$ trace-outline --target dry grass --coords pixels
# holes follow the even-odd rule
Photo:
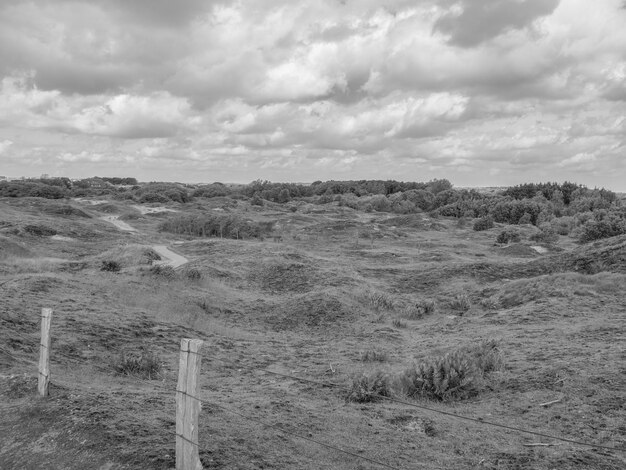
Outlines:
[[[385,362],[388,360],[388,356],[386,352],[375,350],[368,350],[360,353],[360,358],[362,362]]]
[[[118,361],[114,366],[116,372],[124,375],[129,375],[151,380],[161,379],[163,376],[163,363],[157,354],[153,351],[144,348],[137,352],[121,351]]]

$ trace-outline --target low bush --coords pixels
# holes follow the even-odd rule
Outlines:
[[[259,223],[245,219],[235,214],[203,214],[199,215],[182,215],[170,218],[162,223],[159,228],[160,230],[178,234],[182,234],[203,237],[218,237],[244,239],[245,238],[253,238],[261,236],[262,231]]]
[[[562,217],[556,218],[550,221],[551,228],[557,233],[564,236],[569,235],[572,230],[576,225],[576,221],[574,217],[564,216],[566,217]]]
[[[540,231],[530,236],[529,239],[536,242],[548,244],[552,244],[558,241],[559,236],[552,228],[549,223],[541,224]]]
[[[351,388],[346,396],[346,400],[351,402],[364,403],[376,402],[386,397],[390,397],[392,393],[390,380],[388,375],[378,370],[371,375],[363,374],[354,377]]]
[[[152,380],[161,378],[163,374],[163,365],[159,357],[153,352],[143,348],[140,352],[135,352],[121,351],[118,362],[115,365],[115,369],[119,374],[137,376],[146,379]]]
[[[473,359],[467,352],[457,351],[438,358],[433,358],[406,370],[400,378],[404,391],[408,396],[416,398],[429,398],[443,401],[466,398],[477,395],[479,391],[481,376]]]
[[[151,265],[156,261],[160,261],[162,259],[160,255],[154,250],[152,248],[148,248],[143,251],[142,256],[142,263],[146,264]]]
[[[186,278],[194,281],[199,280],[202,278],[202,274],[200,270],[196,268],[187,268],[183,273]]]
[[[473,230],[476,231],[482,231],[490,229],[494,227],[494,221],[493,217],[489,216],[485,216],[487,217],[482,217],[476,220],[473,225]]]
[[[512,230],[508,229],[499,233],[496,239],[496,243],[501,244],[507,244],[511,242],[518,243],[521,239],[520,233],[516,230]]]
[[[56,230],[46,226],[42,225],[27,225],[23,227],[24,231],[32,235],[37,236],[52,236],[57,234]]]
[[[154,265],[149,270],[151,274],[157,277],[166,279],[170,280],[176,278],[176,272],[172,266],[166,265]]]
[[[121,270],[121,266],[119,262],[111,260],[103,260],[100,269],[101,271],[114,272],[118,272]]]
[[[138,201],[138,202],[143,203],[167,203],[171,200],[167,196],[154,192],[148,192],[143,194],[142,194]]]

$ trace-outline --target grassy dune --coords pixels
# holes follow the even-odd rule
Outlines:
[[[295,211],[281,204],[254,205],[225,198],[220,208],[212,201],[168,205],[177,212],[141,213],[127,201],[91,205],[84,201],[57,202],[27,198],[0,200],[0,468],[58,469],[165,469],[174,468],[175,392],[180,338],[200,338],[206,342],[201,383],[204,400],[399,468],[488,469],[616,469],[626,467],[626,351],[624,291],[626,287],[626,236],[615,237],[582,246],[563,235],[551,246],[532,241],[533,226],[519,227],[520,241],[504,246],[494,243],[503,225],[477,233],[469,223],[420,213],[404,216],[360,211],[331,203],[319,206],[300,204]],[[260,426],[209,404],[203,406],[199,434],[204,468],[240,469],[364,469],[378,466]],[[226,215],[255,227],[254,236],[239,240],[160,231],[166,220],[198,220],[204,213]],[[36,396],[40,308],[53,307],[51,396],[43,400]],[[377,398],[377,393],[437,410],[618,449],[611,451],[514,432]],[[156,269],[153,245],[167,245],[191,261],[175,270]],[[139,232],[122,232],[99,217],[118,214]],[[264,369],[342,386],[334,389],[269,374]],[[119,270],[102,270],[106,262],[117,262]]]

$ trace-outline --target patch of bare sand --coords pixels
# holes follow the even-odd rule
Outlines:
[[[133,227],[126,223],[126,222],[119,220],[119,216],[115,215],[108,215],[110,216],[106,216],[100,217],[100,219],[108,222],[114,225],[119,229],[123,231],[133,232],[137,232],[137,230]]]
[[[163,212],[178,212],[177,210],[161,206],[157,207],[148,207],[140,205],[132,205],[132,207],[139,211],[142,215],[149,214],[151,214]]]

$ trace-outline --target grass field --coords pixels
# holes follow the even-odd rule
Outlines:
[[[419,213],[405,216],[358,211],[331,203],[318,206],[303,204],[294,209],[271,202],[262,207],[221,197],[187,204],[169,204],[167,213],[124,202],[89,204],[88,200],[65,200],[72,210],[39,198],[0,199],[0,469],[174,469],[175,395],[180,338],[198,338],[205,341],[201,383],[203,404],[199,431],[200,457],[206,469],[376,469],[379,465],[278,431],[293,432],[399,469],[626,469],[626,235],[579,246],[566,235],[550,246],[528,241],[536,227],[519,226],[521,241],[503,246],[494,243],[503,226],[475,233],[471,223]],[[243,239],[207,238],[162,232],[158,228],[165,219],[188,214],[234,214],[269,228],[262,238]],[[53,307],[50,398],[36,396],[40,310]],[[190,262],[174,269],[156,268],[163,261],[154,246],[166,246]],[[588,446],[491,426],[486,421],[594,445]],[[104,218],[117,216],[137,231],[122,230]],[[265,370],[340,386],[322,386],[269,373]],[[381,399],[375,393],[386,394],[407,404]],[[235,410],[253,421],[223,410]],[[254,419],[276,426],[266,428]]]

